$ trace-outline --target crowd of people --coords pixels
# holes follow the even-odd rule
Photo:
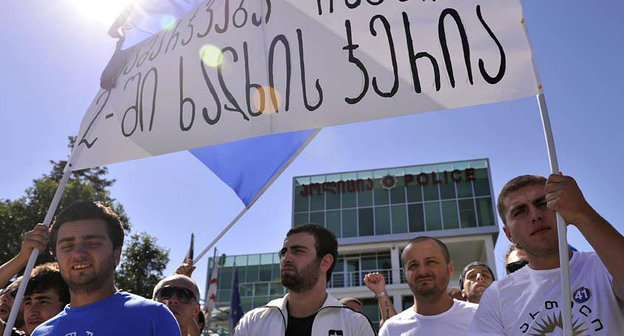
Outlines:
[[[573,178],[556,173],[547,179],[541,176],[525,175],[514,178],[504,186],[498,198],[498,212],[504,224],[504,233],[512,244],[505,258],[507,275],[499,280],[486,264],[477,261],[467,264],[460,273],[458,286],[448,287],[455,269],[446,245],[435,237],[419,236],[409,241],[400,255],[406,278],[415,304],[398,314],[386,289],[386,280],[381,273],[368,273],[363,282],[377,299],[381,318],[379,335],[562,335],[562,305],[572,304],[573,335],[621,335],[624,323],[624,237],[589,205]],[[70,206],[58,215],[50,230],[39,224],[25,234],[21,252],[0,268],[0,286],[4,285],[23,268],[32,249],[43,249],[49,240],[58,263],[41,264],[33,270],[13,334],[38,336],[165,335],[199,336],[203,328],[199,288],[191,278],[192,265],[183,265],[174,275],[164,278],[154,287],[152,300],[116,290],[114,283],[114,270],[120,259],[124,234],[118,217],[111,209],[89,201],[81,201]],[[289,292],[283,297],[246,313],[234,328],[234,336],[258,335],[363,336],[376,334],[375,328],[362,312],[362,302],[356,298],[335,298],[326,289],[338,256],[338,244],[334,233],[320,225],[306,224],[293,228],[287,233],[280,254],[280,279]],[[569,251],[571,303],[562,302],[560,287],[559,255],[555,212],[559,213],[568,225],[575,225],[596,252]],[[18,278],[0,292],[0,320],[6,321],[22,278]]]

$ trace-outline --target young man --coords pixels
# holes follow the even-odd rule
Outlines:
[[[200,312],[199,297],[200,299],[199,289],[194,280],[187,276],[179,274],[175,274],[160,281],[155,287],[153,293],[153,299],[166,305],[174,315],[180,327],[180,331],[183,336],[199,336],[200,330],[196,318]]]
[[[465,266],[460,276],[459,283],[461,294],[465,301],[478,304],[484,291],[491,285],[494,280],[494,275],[489,266],[481,262],[475,261]]]
[[[119,217],[108,207],[88,201],[80,201],[71,205],[59,214],[51,228],[51,240],[59,265],[62,277],[69,286],[70,294],[70,304],[61,313],[37,327],[31,335],[36,336],[50,335],[54,336],[77,335],[130,335],[161,336],[180,335],[179,327],[173,315],[164,305],[132,294],[117,292],[114,283],[114,270],[120,259],[124,233]]]
[[[62,278],[57,263],[48,263],[37,266],[33,270],[25,292],[23,309],[26,335],[31,335],[35,328],[44,322],[50,319],[62,311],[65,306],[70,303],[70,295],[68,287]]]
[[[504,232],[510,241],[521,246],[527,254],[529,264],[495,283],[485,292],[470,328],[471,335],[562,335],[562,307],[564,303],[561,298],[559,260],[556,219],[555,210],[562,215],[566,223],[575,225],[596,251],[591,253],[569,252],[573,335],[620,335],[624,329],[624,257],[624,237],[619,233],[586,202],[576,182],[571,177],[555,174],[546,179],[540,176],[525,175],[514,178],[504,186],[498,199],[498,210],[504,224]]]
[[[454,264],[450,259],[448,249],[445,244],[437,239],[429,237],[417,237],[408,243],[401,256],[409,286],[413,294],[415,305],[408,309],[392,317],[384,323],[379,332],[379,336],[408,335],[461,335],[465,333],[477,307],[477,304],[455,300],[450,297],[447,292],[450,277],[454,271]]]
[[[306,224],[292,229],[288,232],[280,253],[281,259],[280,267],[282,284],[290,291],[284,298],[271,301],[266,306],[252,310],[243,316],[234,330],[234,336],[278,335],[295,336],[305,335],[318,336],[368,336],[375,335],[372,325],[365,316],[346,307],[326,292],[326,284],[336,263],[337,254],[337,240],[332,232],[316,224]]]

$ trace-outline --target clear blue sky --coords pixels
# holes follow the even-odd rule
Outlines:
[[[549,174],[548,161],[541,123],[535,97],[516,101],[414,115],[378,121],[326,128],[318,136],[231,231],[217,245],[222,253],[233,254],[278,251],[291,222],[292,176],[481,158],[490,158],[494,190],[497,194],[505,182],[516,175],[528,173]],[[114,15],[97,19],[78,9],[79,0],[42,1],[22,0],[5,2],[0,18],[3,23],[0,95],[0,198],[14,199],[21,196],[34,179],[50,170],[49,160],[65,159],[68,154],[66,137],[77,133],[81,118],[99,87],[99,76],[114,48],[114,41],[105,34]],[[624,22],[620,17],[624,7],[622,1],[528,0],[522,2],[538,70],[545,88],[561,170],[576,177],[590,203],[620,231],[624,232],[624,216],[621,210],[624,163],[624,112],[622,107],[624,68]],[[173,272],[187,251],[190,232],[196,233],[196,251],[203,249],[244,206],[234,193],[187,151],[110,165],[110,177],[117,180],[111,195],[125,206],[135,232],[146,231],[158,238],[158,244],[169,249],[171,259],[166,273]],[[569,242],[581,250],[592,250],[576,229],[570,229]],[[500,273],[502,256],[509,242],[501,233],[495,250]],[[204,291],[207,259],[202,259],[194,276]]]

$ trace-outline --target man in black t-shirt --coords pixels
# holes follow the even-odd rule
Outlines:
[[[308,336],[371,336],[376,334],[365,315],[356,312],[346,307],[326,292],[326,285],[337,260],[337,242],[333,233],[321,226],[314,224],[306,224],[292,229],[288,232],[280,253],[281,262],[280,264],[281,282],[290,291],[284,298],[271,301],[266,306],[255,309],[246,314],[235,328],[234,336],[261,336],[265,335]]]

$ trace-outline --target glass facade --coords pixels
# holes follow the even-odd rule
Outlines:
[[[280,275],[279,264],[279,257],[278,253],[265,253],[258,254],[230,256],[223,258],[221,266],[219,270],[217,298],[217,306],[228,306],[230,305],[233,276],[235,269],[238,273],[239,285],[239,292],[241,300],[241,306],[245,312],[257,307],[264,305],[271,300],[285,296],[286,291],[279,279]],[[213,257],[209,259],[209,269],[212,270]]]
[[[436,164],[322,175],[298,177],[294,178],[293,198],[293,226],[311,222],[323,225],[334,232],[338,238],[359,237],[480,227],[496,225],[493,208],[488,159],[475,160]]]

